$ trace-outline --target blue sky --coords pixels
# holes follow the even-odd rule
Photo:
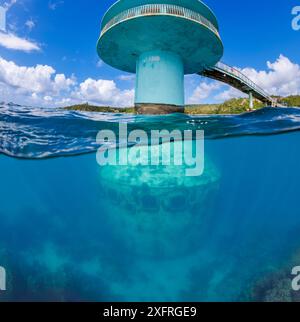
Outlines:
[[[88,101],[105,105],[128,105],[132,102],[134,83],[133,78],[100,62],[96,52],[96,43],[99,35],[101,16],[115,0],[0,0],[0,5],[8,5],[7,22],[7,34],[0,33],[0,100],[12,100],[22,103],[47,106],[62,105],[79,101]],[[300,93],[300,58],[299,54],[300,32],[294,31],[291,26],[292,16],[291,12],[293,7],[300,6],[300,2],[295,0],[254,0],[250,1],[226,0],[206,0],[206,4],[212,8],[218,18],[225,49],[223,61],[231,65],[241,68],[250,77],[260,85],[275,94],[274,92],[284,95]],[[188,76],[186,80],[186,94],[187,102],[194,103],[219,102],[227,98],[240,96],[240,93],[218,83],[207,80],[197,76]]]

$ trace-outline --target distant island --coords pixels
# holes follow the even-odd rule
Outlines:
[[[244,113],[249,111],[249,100],[246,98],[235,98],[226,101],[220,104],[209,104],[187,105],[185,109],[185,113],[190,115],[203,114],[239,114]],[[80,104],[65,107],[63,108],[67,110],[80,111],[93,112],[112,113],[124,113],[131,114],[135,113],[134,107],[121,108],[115,107],[90,105],[89,103]],[[300,95],[295,96],[281,97],[276,97],[282,105],[293,107],[300,107]],[[259,109],[264,107],[263,103],[257,100],[254,100],[254,109]]]

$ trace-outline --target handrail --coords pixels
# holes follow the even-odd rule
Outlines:
[[[207,19],[200,14],[196,12],[186,8],[174,5],[164,4],[150,4],[131,8],[126,10],[117,15],[108,22],[103,28],[101,32],[101,37],[108,30],[112,27],[118,24],[127,20],[141,16],[154,15],[169,15],[173,16],[182,17],[199,23],[203,25],[209,29],[214,33],[220,38],[219,32],[215,26]]]
[[[220,36],[217,28],[207,19],[200,14],[187,8],[174,5],[166,4],[148,4],[128,9],[120,13],[110,20],[102,29],[100,37],[111,28],[120,23],[137,17],[159,15],[168,15],[175,16],[188,19],[195,22],[199,23],[203,25],[209,29],[220,39]],[[269,95],[261,88],[257,85],[240,71],[221,62],[218,62],[215,66],[209,69],[218,69],[222,72],[225,72],[238,79],[242,81],[251,88],[271,102],[275,104],[276,100]]]
[[[274,99],[260,87],[251,80],[245,75],[241,72],[235,68],[229,66],[221,62],[218,62],[212,69],[216,68],[222,71],[224,71],[240,79],[250,87],[268,99],[272,102],[274,101]]]

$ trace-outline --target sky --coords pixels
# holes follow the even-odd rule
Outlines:
[[[5,31],[0,22],[0,76],[0,101],[10,101],[24,105],[55,107],[84,102],[100,105],[121,106],[132,106],[134,98],[134,76],[112,68],[101,61],[97,56],[96,45],[100,32],[100,24],[102,16],[114,0],[0,0],[0,21],[2,7],[6,13],[6,22]],[[230,0],[206,0],[205,2],[215,13],[219,22],[220,32],[225,49],[222,61],[240,69],[249,77],[271,94],[286,96],[300,93],[300,31],[293,30],[292,21],[296,16],[292,14],[292,9],[300,4],[300,0],[254,0],[250,1]],[[218,103],[230,98],[241,97],[242,93],[218,82],[195,75],[188,75],[185,79],[186,102],[191,104],[210,103]]]

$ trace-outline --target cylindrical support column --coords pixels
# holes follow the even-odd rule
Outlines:
[[[166,114],[178,112],[184,112],[184,67],[181,57],[175,53],[163,51],[152,51],[142,54],[137,60],[135,101],[136,111],[140,114]]]
[[[254,109],[253,96],[252,92],[249,92],[249,104],[250,110],[253,110]]]

